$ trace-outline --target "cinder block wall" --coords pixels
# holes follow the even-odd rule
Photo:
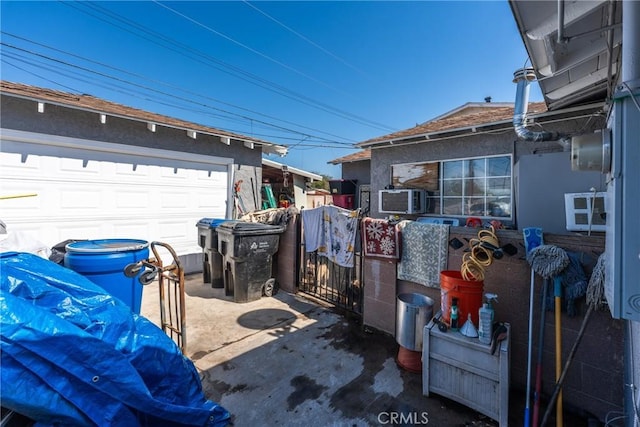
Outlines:
[[[563,389],[563,397],[566,407],[594,415],[603,421],[609,411],[621,411],[623,403],[623,322],[612,319],[608,311],[593,313],[566,377]],[[511,244],[519,250],[517,254],[496,260],[487,268],[484,283],[484,292],[498,293],[498,302],[495,306],[496,320],[510,322],[512,331],[511,344],[511,388],[524,391],[526,387],[529,312],[530,268],[526,260],[521,231],[502,230],[497,233],[501,245]],[[416,283],[396,280],[396,263],[367,257],[365,261],[364,288],[365,297],[363,321],[364,325],[395,335],[397,294],[408,292],[416,292],[432,298],[435,302],[434,313],[440,309],[440,289],[426,287]],[[544,234],[545,244],[552,244],[569,251],[582,253],[588,276],[600,253],[604,251],[604,236],[552,235]],[[555,382],[555,324],[553,311],[546,311],[545,325],[543,396],[550,396]],[[570,318],[564,311],[561,316],[563,356],[564,363],[578,334],[586,308],[585,299],[581,298],[578,303],[578,315]],[[458,250],[449,247],[448,270],[459,270],[468,239],[477,237],[477,230],[460,227],[451,227],[449,239],[457,238],[466,244]],[[533,333],[534,345],[532,353],[535,361],[538,351],[538,337],[541,309],[542,278],[536,275],[534,285]]]
[[[397,262],[393,260],[370,258],[364,258],[364,267],[363,272],[364,280],[363,323],[367,325],[395,336],[396,302],[396,270]]]

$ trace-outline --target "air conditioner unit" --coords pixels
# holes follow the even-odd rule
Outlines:
[[[426,191],[418,189],[387,189],[379,191],[379,197],[378,204],[380,213],[407,214],[418,214],[426,212],[427,206]]]
[[[604,232],[606,229],[606,215],[605,211],[606,201],[606,193],[602,192],[587,192],[583,193],[565,193],[565,205],[566,227],[567,231],[593,231]]]

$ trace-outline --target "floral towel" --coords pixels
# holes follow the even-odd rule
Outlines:
[[[399,256],[399,240],[395,222],[392,224],[386,220],[369,218],[364,218],[363,222],[364,256],[390,258],[397,259]]]
[[[398,280],[407,280],[431,287],[440,287],[440,272],[446,269],[447,265],[449,225],[441,224],[432,224],[409,221],[402,221],[397,225],[401,233],[402,245],[402,253],[400,262],[398,263],[397,276]]]
[[[359,210],[352,211],[331,205],[327,205],[316,208],[302,211],[303,227],[305,235],[305,251],[310,252],[317,250],[318,255],[327,257],[331,261],[343,267],[351,267],[355,266],[354,254]]]

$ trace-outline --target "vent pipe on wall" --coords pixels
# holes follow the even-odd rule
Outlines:
[[[529,86],[530,82],[536,79],[533,68],[523,68],[515,71],[513,82],[517,84],[516,96],[514,110],[513,123],[514,129],[519,138],[524,140],[537,142],[548,141],[558,141],[561,137],[558,133],[554,132],[540,131],[533,131],[526,128],[526,118],[528,107],[529,92],[530,90]],[[561,145],[566,145],[563,141]]]

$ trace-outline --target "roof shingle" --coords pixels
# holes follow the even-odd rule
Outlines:
[[[400,140],[430,133],[455,130],[484,125],[499,122],[508,121],[513,118],[514,106],[505,106],[503,105],[487,106],[480,111],[467,114],[456,114],[420,124],[414,127],[371,139],[362,142],[357,145],[365,145],[373,143],[394,140]],[[528,104],[528,113],[540,113],[548,111],[544,102],[537,102]]]
[[[371,149],[366,149],[361,151],[354,153],[330,161],[327,163],[336,164],[347,163],[351,162],[367,160],[371,158]]]

